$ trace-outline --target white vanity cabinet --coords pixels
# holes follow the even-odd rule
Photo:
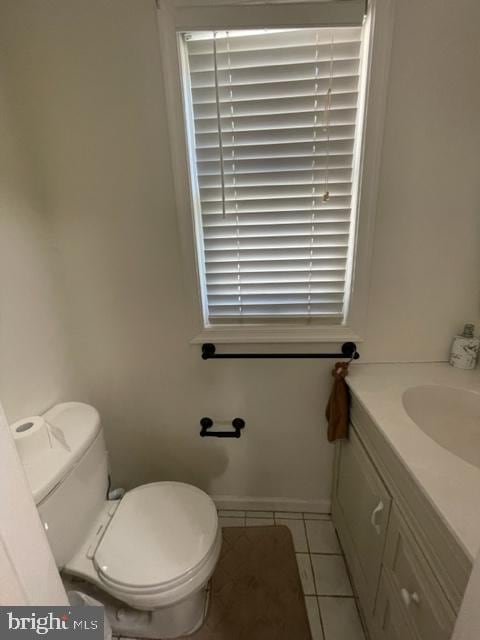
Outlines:
[[[354,397],[352,404],[350,435],[348,440],[340,442],[337,446],[332,504],[332,516],[344,551],[365,622],[372,640],[449,640],[471,569],[471,562],[407,470],[366,412]]]

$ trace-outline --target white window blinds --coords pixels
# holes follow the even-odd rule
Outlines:
[[[311,29],[262,30],[184,33],[187,116],[191,126],[193,191],[198,220],[199,254],[209,322],[234,322],[243,318],[248,321],[316,317],[339,323],[343,317],[352,214],[352,176],[357,120],[361,27],[321,28]]]

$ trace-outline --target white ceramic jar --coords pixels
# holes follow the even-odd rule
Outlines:
[[[449,362],[453,367],[464,369],[473,369],[476,367],[480,348],[480,338],[474,336],[474,324],[465,324],[462,334],[455,336],[452,343]]]

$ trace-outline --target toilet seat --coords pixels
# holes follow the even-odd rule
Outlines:
[[[94,563],[102,581],[129,590],[163,590],[197,569],[205,560],[212,548],[217,532],[218,524],[215,506],[210,497],[202,491],[190,485],[176,482],[160,482],[141,486],[127,493],[121,501],[95,552]],[[126,550],[133,555],[132,562],[125,562]]]
[[[94,582],[112,595],[132,606],[141,609],[159,608],[187,597],[194,590],[202,587],[210,578],[219,556],[221,544],[221,537],[215,505],[209,496],[202,491],[190,485],[176,482],[159,482],[140,486],[127,492],[112,515],[112,508],[108,512],[110,516],[94,552],[85,552],[86,548],[92,549],[91,541],[66,565],[66,570]]]

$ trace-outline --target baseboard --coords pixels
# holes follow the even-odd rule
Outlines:
[[[314,513],[329,514],[331,510],[331,500],[306,500],[270,497],[229,496],[212,496],[213,499],[218,509],[278,511],[303,512]]]

